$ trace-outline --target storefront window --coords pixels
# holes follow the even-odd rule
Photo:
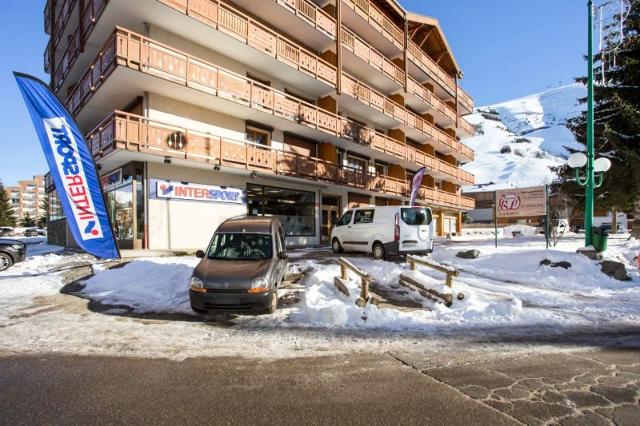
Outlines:
[[[277,216],[283,224],[286,236],[315,236],[315,194],[311,192],[248,184],[247,187],[247,198],[249,213],[250,216]]]
[[[129,240],[133,239],[133,188],[131,184],[127,184],[107,193],[107,200],[111,217],[113,222],[116,238],[120,240]]]

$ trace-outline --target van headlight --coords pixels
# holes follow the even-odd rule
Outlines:
[[[190,287],[193,289],[202,289],[203,287],[203,282],[200,278],[193,276],[190,281]]]
[[[252,288],[247,291],[250,293],[264,293],[268,291],[269,289],[269,284],[268,280],[264,277],[260,277],[253,280],[251,287]]]

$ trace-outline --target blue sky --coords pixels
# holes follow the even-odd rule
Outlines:
[[[581,57],[586,51],[586,0],[400,0],[404,7],[415,12],[433,16],[439,19],[457,59],[466,74],[462,84],[475,99],[478,106],[493,103],[533,93],[561,83],[570,83],[574,77],[585,74],[585,63]],[[47,39],[43,31],[43,16],[44,0],[4,0],[3,4],[5,20],[0,28],[0,39],[5,40],[2,49],[3,59],[0,63],[0,115],[5,136],[0,148],[0,178],[6,186],[46,171],[46,165],[35,133],[11,72],[17,70],[33,74],[48,81],[48,76],[43,73],[43,54]]]

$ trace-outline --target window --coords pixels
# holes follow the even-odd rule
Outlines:
[[[402,221],[408,225],[429,225],[432,221],[432,217],[431,210],[426,208],[401,208],[401,217]]]
[[[375,170],[376,174],[382,176],[386,176],[387,174],[387,165],[379,163],[376,163],[375,166]]]
[[[353,214],[353,210],[348,210],[350,211],[345,212],[337,223],[336,226],[337,227],[348,225],[351,221]]]
[[[366,167],[367,163],[367,161],[366,160],[348,155],[347,158],[347,162],[346,166],[354,170],[360,171],[364,171]]]
[[[311,192],[281,188],[247,184],[247,199],[250,216],[274,216],[278,217],[283,225],[286,236],[315,236],[315,194]]]
[[[371,209],[372,210],[357,210],[355,213],[354,224],[369,224],[373,223],[374,214],[375,210]]]
[[[272,239],[270,235],[266,234],[225,233],[215,234],[208,253],[208,258],[212,259],[229,260],[261,260],[273,258]]]
[[[270,146],[271,142],[271,132],[267,130],[258,128],[253,126],[246,126],[246,141],[259,145]]]

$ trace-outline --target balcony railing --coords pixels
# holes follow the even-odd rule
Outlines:
[[[316,54],[274,31],[229,5],[219,0],[160,0],[164,3],[203,22],[208,25],[237,39],[252,47],[257,49],[299,70],[335,87],[337,78],[337,71],[335,66],[322,59]]]
[[[118,27],[68,98],[67,105],[72,114],[76,114],[106,80],[108,76],[118,65],[125,66],[175,82],[230,101],[245,105],[333,136],[369,146],[389,155],[423,166],[428,166],[437,173],[442,173],[463,184],[473,184],[473,176],[461,170],[453,171],[448,163],[401,143],[379,132],[364,127],[350,120],[243,76],[232,72]],[[458,144],[469,151],[469,156],[474,155],[466,146]]]
[[[348,74],[344,73],[342,80],[344,93],[357,99],[370,107],[383,113],[404,125],[419,132],[440,144],[446,146],[456,153],[460,153],[468,160],[473,160],[473,152],[454,138],[409,110]]]
[[[51,14],[53,11],[51,7],[50,1],[47,1],[44,11],[45,29],[46,33],[54,36],[54,45],[58,43],[66,25],[77,2],[77,0],[61,0],[61,6],[56,8],[56,14],[53,29],[51,26]]]
[[[344,4],[355,11],[360,16],[397,47],[402,51],[404,48],[404,32],[381,11],[368,0],[344,0]]]
[[[355,188],[400,196],[408,196],[409,182],[339,165],[322,159],[299,155],[244,141],[239,141],[151,120],[137,115],[116,111],[108,117],[86,137],[92,154],[97,158],[104,156],[117,149],[124,149],[129,151],[150,153],[167,157],[179,158],[253,171],[320,181],[349,186]],[[457,208],[468,208],[469,199],[456,194],[445,193],[434,188],[422,187],[420,193],[424,200],[439,205]]]
[[[81,53],[80,49],[81,45],[87,41],[99,18],[106,6],[108,0],[90,0],[85,5],[85,9],[82,16],[82,25],[83,31],[81,32],[79,27],[74,31],[70,38],[66,49],[56,67],[54,71],[53,79],[54,89],[57,90],[61,87],[71,68]],[[51,47],[51,40],[45,53],[45,71],[51,72],[49,60],[49,50]],[[81,35],[85,37],[83,41]]]
[[[392,80],[404,86],[404,80],[405,74],[403,70],[357,35],[345,27],[343,27],[343,33],[342,43],[345,48],[350,51],[356,56]]]
[[[300,17],[317,29],[323,32],[330,37],[336,39],[337,29],[336,19],[334,18],[311,1],[307,0],[272,0],[286,8],[292,13]]]
[[[463,105],[463,107],[467,109],[468,112],[472,112],[474,108],[474,104],[473,100],[466,91],[459,86],[458,89],[458,99],[459,103]]]
[[[451,95],[454,96],[456,88],[456,82],[454,78],[449,75],[428,55],[414,42],[410,40],[407,52],[407,57],[428,74],[441,86],[448,90]]]
[[[475,127],[464,118],[463,117],[459,117],[458,123],[458,127],[460,128],[467,133],[472,136],[475,135]]]

